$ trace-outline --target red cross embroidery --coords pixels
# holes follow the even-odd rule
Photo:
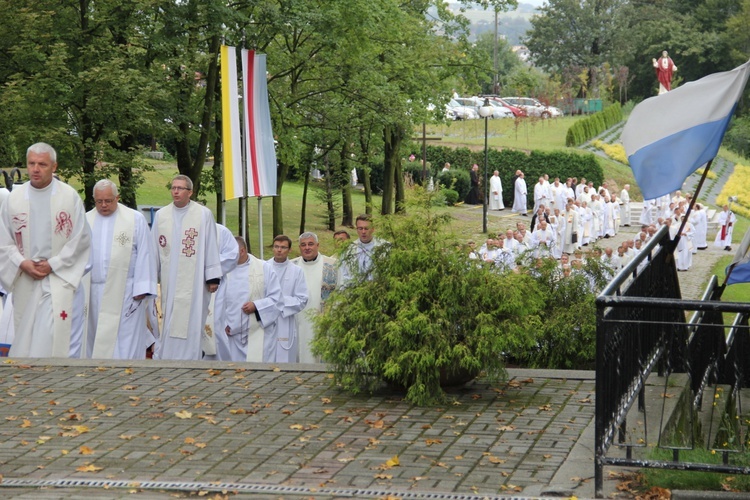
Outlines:
[[[190,228],[184,232],[186,238],[182,240],[183,245],[182,253],[188,257],[192,257],[196,252],[194,248],[195,242],[195,238],[198,234],[195,228]]]
[[[61,316],[62,320],[67,320],[65,319],[69,316],[68,315],[64,309],[60,314],[60,318]]]

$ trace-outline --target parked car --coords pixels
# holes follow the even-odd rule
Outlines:
[[[501,99],[515,106],[525,109],[529,116],[535,116],[543,118],[546,118],[563,116],[563,112],[558,108],[551,106],[546,106],[536,99],[524,97],[504,97]]]
[[[484,105],[484,98],[474,96],[474,97],[453,98],[455,101],[462,105],[473,108],[480,117],[479,108]],[[513,114],[511,110],[498,103],[490,101],[490,105],[492,106],[492,113],[489,118],[512,118]]]
[[[480,96],[480,98],[488,98],[491,102],[495,102],[507,108],[512,112],[514,117],[524,117],[529,116],[525,109],[511,104],[504,100],[498,96],[494,95],[486,95],[484,96]]]
[[[455,99],[451,99],[447,105],[447,109],[454,114],[456,120],[478,119],[479,115],[473,106],[467,106],[460,103]]]

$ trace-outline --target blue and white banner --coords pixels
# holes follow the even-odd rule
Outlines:
[[[690,82],[664,94],[646,99],[633,109],[621,135],[621,139],[637,182],[645,199],[652,199],[680,189],[687,177],[716,156],[734,110],[747,82],[750,66],[750,61],[730,71],[712,74],[694,82]]]
[[[745,235],[741,244],[736,252],[732,262],[726,269],[728,276],[726,280],[726,285],[730,285],[740,283],[746,283],[750,282],[750,229]]]

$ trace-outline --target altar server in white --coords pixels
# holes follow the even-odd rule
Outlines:
[[[204,360],[214,360],[219,359],[217,351],[218,336],[217,332],[225,327],[225,300],[227,291],[225,283],[227,275],[236,268],[239,256],[239,248],[235,237],[229,229],[223,225],[216,223],[220,262],[222,274],[221,281],[217,290],[211,297],[207,319],[203,334],[202,347],[204,354]]]
[[[161,287],[161,307],[163,318],[161,334],[153,357],[161,359],[200,360],[202,356],[201,340],[206,320],[211,294],[217,290],[222,274],[217,241],[216,224],[210,210],[190,199],[193,186],[191,178],[179,174],[172,181],[170,191],[174,202],[156,212],[152,226],[152,233],[159,256],[159,272]]]
[[[27,149],[27,169],[30,181],[14,189],[0,211],[0,283],[5,290],[13,293],[14,321],[15,336],[9,353],[13,357],[69,357],[71,348],[71,331],[73,299],[89,259],[90,245],[90,231],[86,221],[83,203],[77,192],[66,184],[54,178],[57,165],[55,150],[49,144],[37,143]]]
[[[271,263],[259,259],[248,253],[245,241],[240,237],[235,237],[238,248],[238,266],[226,276],[226,294],[224,300],[224,326],[216,329],[217,351],[218,358],[223,361],[244,361],[263,362],[264,330],[272,327],[281,313],[282,301],[281,287]]]
[[[273,245],[274,257],[269,260],[280,283],[282,291],[282,301],[281,314],[272,328],[266,329],[265,334],[263,361],[267,363],[293,363],[298,362],[299,354],[298,314],[304,309],[308,301],[308,293],[303,272],[299,267],[292,264],[288,257],[292,242],[288,236],[279,235],[274,238]]]
[[[306,307],[298,317],[299,335],[299,362],[306,363],[313,363],[317,361],[311,352],[310,347],[314,334],[313,317],[322,311],[323,306],[330,293],[337,287],[337,259],[319,253],[319,243],[317,235],[311,232],[304,232],[299,238],[300,257],[294,258],[291,262],[300,267],[304,275],[309,297]]]
[[[94,188],[95,209],[87,212],[87,219],[92,232],[90,286],[87,295],[87,357],[101,359],[144,359],[148,345],[146,334],[146,319],[147,299],[157,295],[156,250],[145,218],[142,214],[119,203],[118,187],[111,181],[104,179],[97,182]]]

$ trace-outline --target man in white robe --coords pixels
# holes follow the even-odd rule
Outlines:
[[[146,310],[147,298],[157,296],[157,255],[145,217],[139,212],[120,204],[117,186],[110,180],[102,179],[94,187],[95,209],[87,212],[87,219],[92,231],[90,284],[87,295],[87,330],[86,357],[101,359],[145,359],[148,343],[146,320]]]
[[[675,264],[678,271],[688,271],[692,265],[692,256],[694,229],[692,224],[688,221],[680,234],[680,240],[679,240],[675,250]],[[673,227],[675,228],[674,233],[678,231],[684,218],[684,214],[679,221],[675,220],[671,221],[670,231]],[[671,233],[670,236],[674,237]]]
[[[724,205],[722,212],[718,215],[719,230],[716,235],[714,245],[727,251],[731,251],[732,237],[734,226],[736,222],[736,217],[733,212],[730,211],[728,205]]]
[[[555,234],[553,229],[549,227],[545,220],[541,220],[532,234],[532,244],[534,249],[535,247],[534,257],[547,257],[551,255],[555,242]]]
[[[514,186],[514,198],[512,210],[515,213],[525,216],[527,215],[527,186],[525,181],[523,172],[517,170],[517,177]]]
[[[225,301],[227,290],[225,284],[226,276],[237,267],[239,255],[239,248],[235,237],[230,230],[223,225],[216,223],[220,262],[222,274],[221,281],[217,290],[211,297],[207,319],[203,334],[202,345],[204,353],[203,360],[215,360],[220,359],[217,352],[218,332],[225,327]]]
[[[490,179],[490,191],[489,210],[502,210],[505,208],[503,203],[502,196],[502,185],[498,170],[495,170],[492,177]]]
[[[693,224],[694,230],[694,249],[693,253],[695,253],[699,250],[703,250],[707,249],[707,214],[705,208],[701,204],[696,203],[691,213],[690,219]]]
[[[281,287],[271,263],[259,259],[248,253],[245,241],[240,237],[235,237],[238,248],[238,266],[226,276],[226,295],[224,305],[225,313],[223,317],[225,324],[216,330],[217,354],[221,361],[238,361],[262,362],[265,330],[272,327],[281,313],[282,299]]]
[[[57,167],[55,150],[49,144],[37,143],[27,149],[27,169],[30,181],[13,190],[0,211],[0,284],[7,291],[13,293],[14,330],[15,334],[9,356],[20,357],[68,357],[71,353],[71,331],[73,300],[89,258],[90,246],[90,233],[82,200],[74,189],[53,177]]]
[[[299,335],[299,363],[312,363],[317,362],[311,351],[310,345],[314,337],[313,317],[322,311],[325,301],[336,287],[338,274],[336,259],[319,253],[319,245],[318,236],[311,232],[304,232],[299,238],[300,257],[292,259],[292,263],[300,267],[303,272],[309,296],[306,307],[298,317]]]
[[[559,203],[559,199],[564,189],[564,185],[560,183],[559,177],[555,177],[554,181],[550,186],[550,198],[549,207],[552,214],[555,209],[560,207]]]
[[[355,222],[358,238],[348,248],[344,255],[340,264],[340,285],[345,286],[353,280],[357,274],[368,280],[372,279],[373,256],[377,248],[385,244],[385,241],[374,237],[375,228],[373,224],[372,217],[368,214],[362,214],[357,217]],[[352,269],[356,265],[358,272]]]
[[[548,205],[548,201],[550,197],[549,185],[545,181],[543,176],[539,176],[538,183],[534,185],[534,206],[533,213],[537,213],[541,205]]]
[[[304,274],[301,268],[291,263],[288,257],[292,243],[291,239],[284,235],[279,235],[274,238],[273,245],[274,258],[268,260],[272,265],[281,286],[282,295],[281,306],[281,312],[274,325],[266,330],[263,351],[263,362],[268,363],[295,363],[299,361],[299,345],[298,314],[306,307],[309,297]]]
[[[578,213],[573,202],[569,202],[566,211],[564,215],[566,224],[565,223],[564,243],[563,252],[570,254],[574,253],[578,244]]]
[[[619,203],[620,213],[620,224],[625,227],[629,227],[630,225],[631,214],[629,193],[630,185],[626,183],[620,193]]]
[[[646,226],[651,224],[654,222],[653,217],[653,212],[657,205],[657,199],[652,199],[648,200],[644,200],[641,215],[638,223],[642,226]]]
[[[201,342],[208,312],[210,297],[218,288],[222,273],[217,241],[216,224],[210,210],[191,200],[193,184],[189,176],[179,175],[172,180],[170,191],[174,202],[156,212],[152,226],[152,233],[159,255],[159,272],[161,287],[161,307],[163,318],[161,333],[154,355],[156,359],[200,360],[203,356]]]

